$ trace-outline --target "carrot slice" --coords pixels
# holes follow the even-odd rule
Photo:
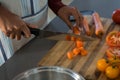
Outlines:
[[[76,37],[72,36],[71,37],[71,41],[76,41]]]
[[[101,38],[104,33],[102,22],[101,22],[99,14],[96,12],[95,11],[92,15],[95,25],[95,32],[96,36],[100,37]]]
[[[68,53],[67,51],[67,55],[68,59],[73,59],[74,56],[72,51],[69,51]]]
[[[73,27],[73,33],[79,35],[80,35],[80,31],[78,26],[76,26],[76,23]]]
[[[72,51],[75,56],[79,54],[80,53],[80,49],[75,47]]]
[[[82,56],[86,56],[88,54],[87,50],[83,49],[82,51],[81,49],[81,54]]]
[[[76,40],[76,47],[81,48],[79,47],[83,47],[83,42],[79,40]]]
[[[66,35],[66,40],[70,41],[71,40],[71,36],[70,35]]]

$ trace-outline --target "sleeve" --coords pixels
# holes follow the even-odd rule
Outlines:
[[[56,15],[57,13],[61,7],[65,6],[65,4],[63,4],[61,0],[48,0],[48,5]]]

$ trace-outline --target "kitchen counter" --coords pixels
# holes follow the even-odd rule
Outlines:
[[[11,79],[20,73],[27,70],[37,66],[38,63],[46,54],[57,42],[58,41],[45,39],[39,39],[35,38],[32,40],[18,51],[16,52],[14,56],[7,61],[6,62],[6,63],[1,66],[0,69],[0,80],[13,80]],[[77,7],[80,11],[83,10],[93,10],[97,11],[100,15],[102,17],[111,18],[112,11],[115,9],[120,7],[119,2],[120,4],[120,1],[108,0],[74,0],[72,4],[70,5],[73,5]],[[63,31],[68,31],[68,27],[66,27],[66,25],[60,18],[56,17],[53,21],[49,23],[47,27],[45,28],[46,30]],[[109,8],[106,7],[108,6]]]
[[[97,36],[96,36],[94,31],[95,29],[95,25],[93,24],[93,20],[91,16],[89,15],[84,17],[88,18],[87,19],[89,23],[91,32],[92,34],[90,35],[96,39],[92,40],[88,40],[90,41],[83,40],[84,42],[84,47],[87,51],[89,53],[85,56],[80,55],[82,54],[73,57],[73,59],[69,59],[67,58],[67,54],[68,52],[73,50],[76,46],[75,47],[75,42],[73,41],[63,41],[61,40],[57,41],[57,42],[47,53],[39,62],[39,66],[58,66],[71,69],[72,70],[78,73],[83,76],[86,80],[110,80],[110,79],[106,77],[105,73],[100,72],[97,68],[96,65],[96,64],[99,59],[106,58],[106,51],[109,47],[106,42],[106,37],[109,32],[114,31],[120,31],[120,25],[113,23],[113,21],[112,20],[107,18],[102,18],[101,16],[101,20],[103,25],[104,31],[104,35],[103,33],[102,39],[97,38]],[[120,75],[117,79],[113,79],[116,80],[120,80]],[[61,37],[60,35],[59,37]]]

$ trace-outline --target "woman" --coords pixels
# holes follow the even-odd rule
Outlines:
[[[40,4],[37,4],[41,2],[41,0],[0,0],[1,3],[0,8],[0,30],[4,33],[0,33],[1,36],[0,39],[2,43],[1,50],[1,55],[0,57],[4,57],[5,60],[6,60],[5,58],[10,58],[10,57],[14,52],[15,51],[21,47],[30,40],[25,41],[27,40],[23,41],[25,42],[21,41],[20,43],[15,42],[20,45],[19,46],[16,50],[15,48],[14,46],[16,46],[11,44],[11,40],[12,39],[20,40],[22,35],[21,34],[22,31],[25,35],[24,37],[28,38],[32,35],[31,34],[28,27],[29,24],[29,27],[33,27],[40,26],[38,22],[40,22],[39,10]],[[82,20],[82,16],[77,9],[78,8],[68,6],[64,4],[63,4],[61,0],[48,0],[48,4],[49,6],[57,16],[58,16],[67,24],[70,29],[72,29],[73,25],[72,24],[69,20],[70,15],[75,17],[77,26],[79,26],[81,24]],[[8,50],[6,50],[4,45],[6,45]],[[14,51],[12,47],[12,46],[14,47]],[[10,39],[8,37],[12,38]],[[4,58],[0,58],[1,59],[3,59]],[[47,0],[43,0],[45,1]],[[23,38],[22,40],[24,40]],[[6,44],[7,42],[7,46]],[[0,60],[2,61],[4,60]],[[32,25],[33,24],[35,25]]]

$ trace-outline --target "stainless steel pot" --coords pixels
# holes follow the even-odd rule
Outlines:
[[[86,80],[80,75],[79,75],[71,70],[69,69],[64,68],[55,66],[47,66],[43,67],[39,67],[32,69],[29,70],[20,74],[13,79],[14,80]]]

